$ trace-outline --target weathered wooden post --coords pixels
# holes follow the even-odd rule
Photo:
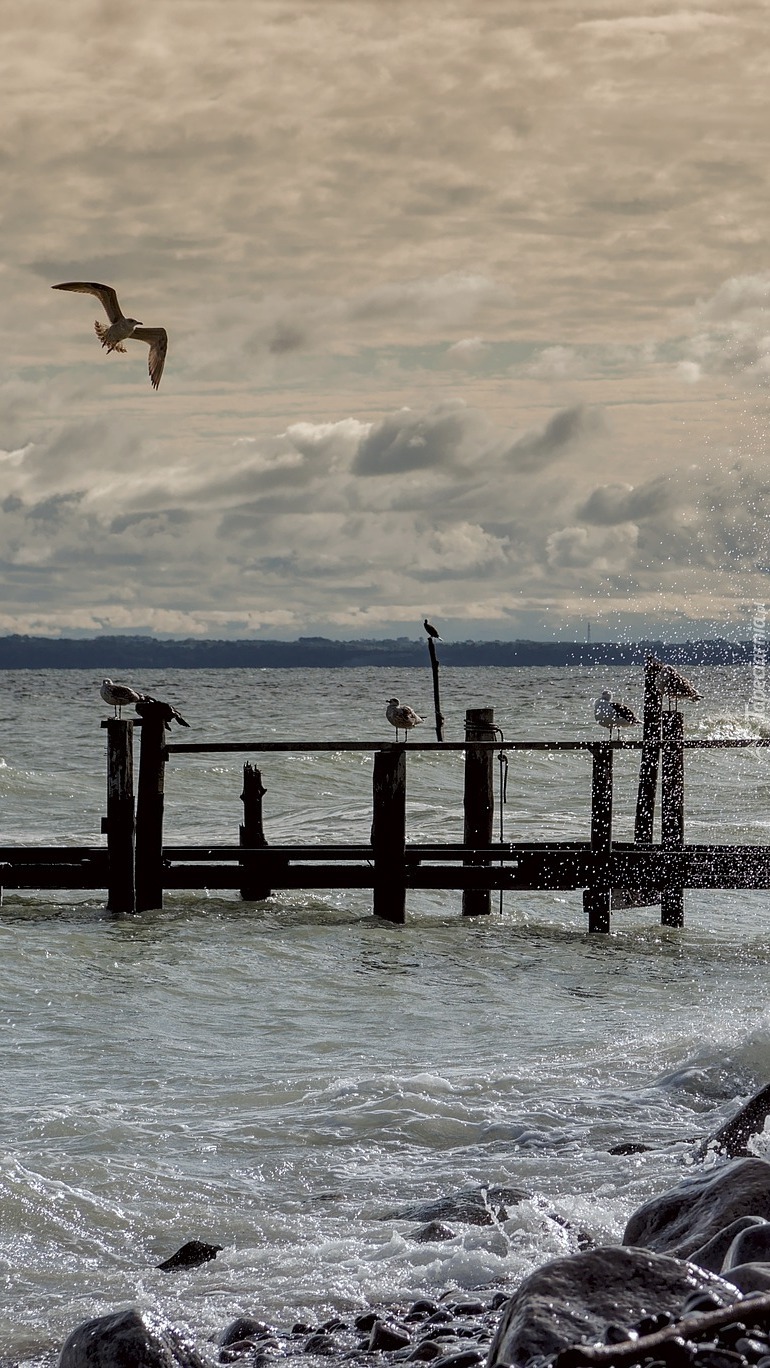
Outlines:
[[[661,733],[662,699],[656,686],[657,662],[651,654],[645,659],[644,682],[644,703],[642,745],[634,831],[634,840],[637,845],[652,845]]]
[[[433,638],[428,636],[428,647],[432,670],[434,705],[436,737],[439,742],[444,742],[444,718],[441,710],[439,680],[439,666]]]
[[[399,745],[374,753],[372,845],[374,861],[373,911],[375,915],[395,923],[404,923],[406,914],[405,848],[406,844],[406,759],[404,745]]]
[[[243,769],[243,790],[241,796],[244,809],[244,820],[239,829],[239,842],[241,846],[254,849],[267,847],[268,843],[264,835],[262,805],[262,799],[266,791],[262,783],[261,771],[250,763],[246,762]],[[240,861],[244,871],[240,895],[243,900],[260,901],[269,897],[272,891],[263,877],[254,868],[254,860],[245,855]]]
[[[133,720],[110,718],[103,723],[107,730],[107,813],[103,828],[107,836],[108,866],[108,890],[107,909],[116,913],[133,913],[135,908],[134,865],[134,844],[135,822],[133,775]]]
[[[493,708],[472,708],[466,710],[465,727],[465,739],[468,744],[465,754],[464,797],[464,845],[471,847],[490,847],[493,837],[494,805],[494,755],[490,747],[473,746],[473,742],[496,740]],[[465,888],[462,897],[462,916],[487,915],[491,909],[491,890],[487,888]],[[489,858],[469,857],[463,861],[466,866],[490,864]]]
[[[137,798],[135,867],[136,871],[136,908],[138,912],[163,907],[163,836],[165,752],[165,723],[162,704],[155,706],[148,703],[144,707],[141,723],[140,759]]]
[[[661,827],[661,843],[664,851],[680,851],[684,845],[684,784],[683,715],[677,711],[662,713]],[[680,886],[663,889],[661,897],[661,924],[671,927],[684,927],[684,889]]]
[[[613,751],[611,742],[600,742],[593,745],[591,829],[591,850],[594,857],[594,879],[583,895],[584,909],[588,916],[588,932],[610,932],[611,886],[610,861],[612,842],[613,769]]]

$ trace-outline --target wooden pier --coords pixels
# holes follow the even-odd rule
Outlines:
[[[766,740],[685,740],[681,713],[658,713],[640,741],[505,741],[495,727],[492,709],[468,709],[465,741],[398,744],[375,741],[168,742],[162,715],[147,709],[141,719],[103,721],[107,734],[107,813],[101,825],[107,846],[0,846],[0,884],[6,889],[105,889],[108,908],[118,914],[139,913],[162,906],[164,891],[180,889],[236,890],[245,901],[260,901],[281,889],[369,889],[374,914],[395,923],[404,923],[410,889],[460,890],[464,916],[490,915],[491,891],[518,892],[582,890],[588,931],[609,932],[613,907],[659,905],[662,925],[683,926],[685,888],[770,889],[770,846],[688,844],[685,839],[685,755],[692,750],[761,748],[770,745]],[[260,756],[264,765],[275,753],[305,753],[355,751],[372,753],[372,823],[369,843],[276,845],[264,833],[262,772],[248,759],[243,769],[243,819],[232,845],[172,845],[163,840],[166,768],[182,768],[184,755],[241,753]],[[494,841],[494,762],[502,753],[535,752],[581,752],[590,763],[591,819],[585,841]],[[464,754],[463,842],[418,844],[408,841],[407,779],[409,758],[428,751]],[[634,842],[613,839],[614,757],[618,750],[641,753]],[[134,731],[141,732],[138,781],[134,789]],[[660,840],[652,838],[660,770]]]

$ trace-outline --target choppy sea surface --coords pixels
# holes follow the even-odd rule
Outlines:
[[[206,891],[166,895],[164,910],[129,919],[107,914],[102,893],[6,893],[0,913],[0,1362],[44,1362],[79,1321],[131,1304],[155,1312],[191,1334],[201,1348],[238,1313],[285,1325],[449,1289],[511,1288],[536,1265],[575,1248],[568,1222],[604,1242],[617,1242],[632,1209],[680,1179],[692,1157],[691,1139],[716,1129],[748,1094],[770,1079],[768,893],[687,893],[685,929],[662,929],[654,907],[614,914],[610,936],[587,935],[580,894],[507,895],[486,919],[462,919],[458,893],[411,893],[405,927],[374,920],[368,891],[279,893],[261,905]],[[97,675],[82,671],[0,671],[0,843],[97,844],[105,800],[105,735]],[[193,725],[179,740],[309,740],[392,737],[383,708],[393,694],[430,716],[430,671],[381,669],[143,672],[129,682],[174,703]],[[594,738],[592,700],[605,685],[641,712],[640,671],[444,669],[441,694],[449,739],[462,739],[465,707],[492,706],[507,740]],[[262,757],[266,834],[275,841],[364,841],[370,826],[371,758],[366,752],[300,752]],[[687,754],[687,833],[689,840],[765,842],[770,839],[770,754],[763,750]],[[591,808],[588,756],[511,753],[504,838],[584,838]],[[243,755],[173,756],[166,777],[166,840],[237,842]],[[531,1196],[491,1227],[463,1227],[446,1243],[414,1243],[415,1223],[392,1215],[408,1202],[487,1183],[522,1186]],[[418,751],[408,759],[408,827],[411,840],[462,839],[462,758]],[[752,685],[748,668],[692,670],[704,700],[686,713],[689,736],[761,735],[764,723],[744,716]],[[617,759],[616,836],[631,838],[638,753]],[[215,1262],[169,1275],[154,1267],[192,1237],[224,1246]],[[638,1139],[657,1147],[651,1153],[611,1157],[609,1146]]]

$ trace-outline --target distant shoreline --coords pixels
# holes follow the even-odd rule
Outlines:
[[[320,637],[304,637],[294,641],[258,640],[157,639],[145,636],[108,636],[78,639],[50,638],[15,635],[0,637],[0,670],[25,669],[91,669],[112,674],[130,669],[337,668],[374,667],[402,668],[429,667],[426,639],[336,640]],[[518,667],[588,667],[598,665],[641,665],[648,651],[667,661],[684,665],[732,665],[752,662],[752,641],[735,642],[716,638],[676,643],[647,640],[631,643],[616,642],[462,641],[438,642],[437,649],[438,662],[447,668],[481,666]]]

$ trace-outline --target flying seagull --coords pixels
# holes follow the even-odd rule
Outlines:
[[[100,694],[103,700],[114,708],[115,716],[122,717],[122,707],[140,703],[144,700],[145,696],[128,686],[113,682],[110,678],[104,678],[101,685]]]
[[[679,699],[689,701],[697,701],[702,697],[691,681],[672,666],[653,658],[652,664],[654,675],[655,688],[662,698],[666,695],[670,707],[672,698],[677,711]]]
[[[618,729],[639,724],[639,720],[631,709],[622,703],[614,700],[610,691],[605,689],[595,701],[594,708],[594,715],[597,722],[601,725],[608,728],[612,740],[612,732],[614,728]]]
[[[410,706],[401,703],[395,697],[388,700],[386,711],[386,718],[396,730],[396,741],[398,742],[400,729],[406,734],[409,730],[423,722],[423,718],[416,713]]]
[[[440,635],[437,629],[430,623],[426,617],[424,620],[424,629],[429,637],[434,639],[441,640]]]
[[[172,705],[167,702],[157,700],[151,696],[145,694],[135,705],[136,712],[142,717],[152,715],[153,711],[162,718],[165,730],[171,731],[170,722],[175,721],[180,725],[186,727],[191,726]]]
[[[115,290],[107,285],[90,282],[70,282],[51,286],[55,289],[95,295],[102,303],[110,323],[108,328],[97,320],[94,325],[96,333],[107,352],[116,351],[126,353],[122,342],[128,339],[140,340],[149,344],[149,374],[152,386],[157,390],[163,371],[167,349],[167,334],[165,329],[143,327],[140,321],[123,315]]]

